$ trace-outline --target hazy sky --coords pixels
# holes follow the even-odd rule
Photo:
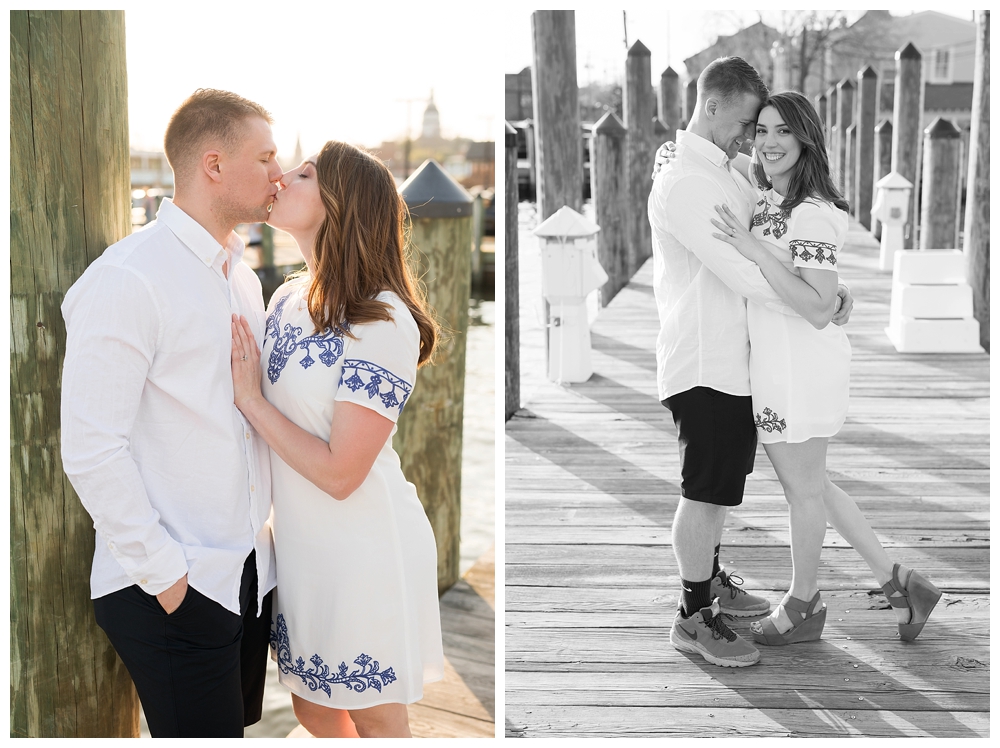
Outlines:
[[[492,139],[502,125],[500,102],[500,41],[470,10],[417,4],[354,3],[362,11],[342,5],[312,5],[307,11],[291,1],[259,7],[244,4],[204,5],[195,12],[157,3],[126,11],[130,142],[136,148],[161,150],[164,130],[173,110],[199,86],[231,90],[264,106],[275,118],[273,129],[280,156],[291,156],[299,131],[305,156],[316,151],[330,138],[369,146],[404,134],[407,126],[407,99],[417,99],[411,106],[410,125],[413,136],[418,136],[422,115],[432,87],[444,137],[463,136],[479,140]]]
[[[651,51],[651,69],[655,81],[669,65],[684,78],[686,71],[683,60],[711,45],[718,36],[731,34],[760,20],[757,11],[701,10],[667,9],[667,2],[658,5],[626,10],[624,20],[622,10],[599,8],[591,4],[589,8],[575,11],[578,71],[578,83],[620,81],[624,78],[626,25],[628,46],[639,40]],[[532,64],[530,10],[520,10],[507,14],[506,19],[504,71],[512,74]],[[774,24],[780,19],[781,11],[761,11],[765,23]],[[942,12],[969,20],[972,10],[936,9]],[[865,11],[847,11],[850,20],[854,20]],[[891,10],[895,14],[904,15],[921,9]]]

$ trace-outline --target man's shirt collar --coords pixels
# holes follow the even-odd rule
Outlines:
[[[682,130],[677,133],[678,143],[693,151],[707,160],[714,165],[722,168],[726,167],[729,161],[727,153],[713,143],[702,137],[686,130]]]
[[[221,266],[227,259],[231,259],[230,268],[241,260],[245,249],[243,241],[235,232],[231,232],[225,246],[220,245],[204,227],[175,204],[168,198],[163,198],[157,213],[157,221],[166,225],[182,243],[186,246],[208,267]]]

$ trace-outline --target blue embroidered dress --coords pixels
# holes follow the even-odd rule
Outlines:
[[[848,407],[851,347],[843,328],[832,323],[819,331],[803,318],[779,314],[748,300],[747,307],[750,341],[750,373],[752,398],[758,438],[763,443],[787,442],[799,443],[814,437],[830,437],[837,433],[844,423]],[[847,214],[828,203],[806,200],[789,213],[778,208],[785,198],[772,190],[759,190],[750,231],[788,268],[814,268],[836,273],[838,256],[846,238],[848,227]]]
[[[339,502],[313,485],[271,452],[273,516],[278,583],[272,616],[271,651],[279,665],[279,681],[303,699],[329,707],[359,709],[386,703],[411,703],[422,698],[422,684],[444,677],[437,589],[436,546],[431,528],[412,484],[406,482],[389,436],[364,483],[348,498]],[[298,426],[328,442],[334,410],[341,401],[355,403],[396,421],[413,389],[419,350],[419,332],[406,305],[391,292],[377,297],[391,304],[394,320],[356,325],[350,330],[358,339],[322,332],[315,335],[306,304],[309,279],[298,279],[279,287],[269,305],[262,354],[262,385],[264,396]]]

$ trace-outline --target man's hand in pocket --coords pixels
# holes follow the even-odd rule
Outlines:
[[[159,604],[168,615],[174,612],[181,604],[186,597],[188,586],[186,573],[184,576],[167,589],[156,595]]]

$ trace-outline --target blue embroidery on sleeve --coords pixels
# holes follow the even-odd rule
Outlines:
[[[339,666],[336,674],[331,673],[330,668],[317,653],[310,658],[313,668],[307,669],[304,659],[298,656],[293,663],[290,647],[287,626],[283,615],[279,613],[276,625],[272,620],[272,628],[270,634],[270,645],[277,652],[278,665],[281,672],[299,676],[311,691],[321,690],[332,697],[331,685],[341,685],[360,694],[370,687],[381,693],[383,687],[395,681],[396,677],[392,667],[380,671],[380,666],[378,661],[363,653],[352,661],[361,668],[348,672],[348,666],[343,661]]]
[[[340,358],[344,350],[344,342],[342,336],[328,332],[326,333],[313,335],[305,338],[298,343],[298,347],[306,350],[306,356],[299,362],[303,368],[309,368],[315,361],[310,355],[309,346],[315,344],[321,351],[318,356],[321,363],[328,367],[332,367]]]
[[[305,350],[305,357],[298,362],[306,370],[316,362],[310,355],[310,346],[314,345],[321,350],[317,358],[328,368],[333,366],[343,354],[344,344],[342,335],[328,331],[324,333],[315,334],[299,340],[298,336],[302,334],[302,328],[288,324],[284,325],[283,332],[279,332],[280,323],[283,307],[289,297],[287,296],[279,301],[267,320],[265,335],[275,339],[268,363],[268,377],[272,384],[276,382],[291,356],[300,348]]]
[[[364,389],[370,399],[378,396],[386,409],[396,408],[401,412],[412,390],[412,385],[385,369],[369,361],[354,359],[345,359],[343,366],[340,383],[346,386],[354,392]],[[388,389],[383,390],[383,384],[388,385]]]

